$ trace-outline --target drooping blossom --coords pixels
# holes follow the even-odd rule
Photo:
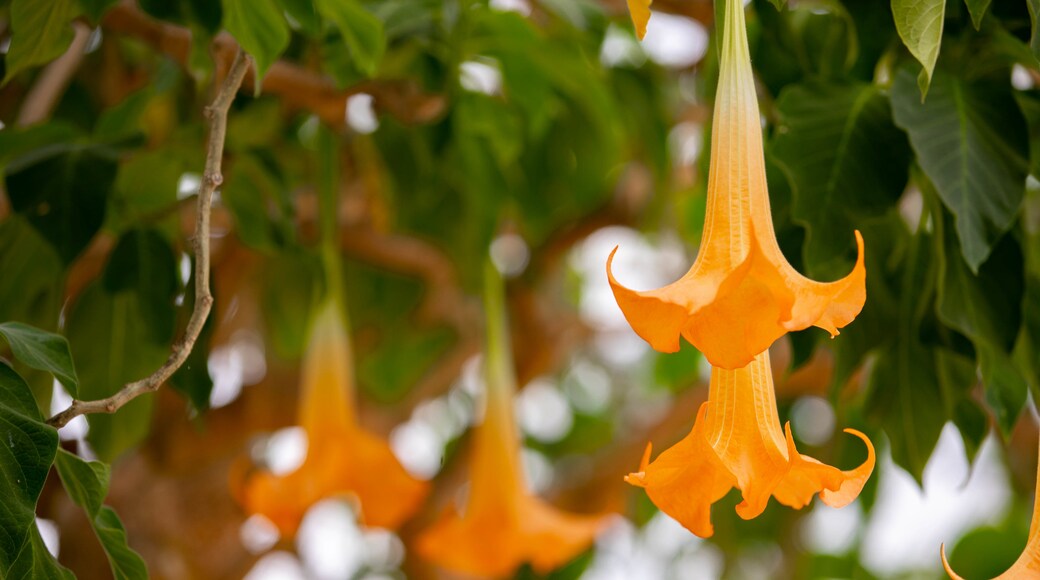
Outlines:
[[[485,399],[483,420],[472,433],[468,459],[469,479],[464,506],[450,506],[435,523],[417,538],[416,549],[423,558],[446,569],[481,577],[501,577],[509,575],[522,563],[529,562],[538,573],[546,573],[568,562],[589,547],[604,521],[601,515],[577,515],[558,510],[537,497],[527,487],[520,458],[521,444],[514,418],[513,399],[516,389],[499,275],[489,267],[485,284],[485,297],[487,328],[487,346],[484,356]]]
[[[427,492],[428,484],[412,478],[399,463],[385,440],[364,430],[357,424],[351,347],[342,311],[335,299],[329,299],[319,309],[313,320],[302,366],[298,414],[298,422],[308,437],[305,460],[296,470],[283,476],[263,471],[249,476],[238,494],[240,501],[249,513],[264,515],[276,525],[284,537],[293,537],[306,511],[313,505],[324,498],[345,497],[355,499],[360,508],[360,519],[363,525],[395,529],[418,509]]]
[[[850,428],[844,431],[860,438],[867,446],[868,456],[860,466],[844,472],[797,451],[788,422],[782,430],[778,415],[768,351],[758,354],[747,367],[735,370],[712,368],[708,400],[700,408],[692,431],[681,441],[650,462],[651,446],[647,447],[639,471],[624,478],[630,484],[644,488],[655,505],[699,537],[708,537],[714,534],[709,512],[712,505],[735,487],[741,490],[744,499],[735,509],[744,520],[761,515],[771,497],[797,510],[807,505],[816,493],[829,506],[842,508],[857,497],[876,464],[873,445],[864,434]]]
[[[616,282],[611,266],[617,247],[607,260],[608,279],[620,307],[633,330],[660,352],[677,352],[681,335],[703,353],[712,365],[734,370],[744,366],[786,332],[817,326],[835,335],[861,311],[865,298],[865,273],[862,236],[855,231],[859,257],[851,273],[837,282],[820,283],[801,276],[787,261],[777,243],[771,217],[765,169],[760,116],[750,58],[742,1],[727,0],[719,78],[714,112],[705,222],[700,250],[692,267],[679,281],[655,290],[636,292]],[[648,3],[644,2],[631,12],[638,30],[645,26]]]
[[[1040,462],[1038,462],[1038,469],[1033,511],[1027,543],[1022,553],[1010,568],[993,580],[1029,580],[1040,578],[1040,507],[1037,502],[1040,498]],[[964,580],[954,571],[947,560],[944,543],[940,549],[941,558],[945,570],[952,580]]]

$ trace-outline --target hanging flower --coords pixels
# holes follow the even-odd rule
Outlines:
[[[335,496],[355,497],[360,507],[360,518],[364,525],[395,529],[417,510],[426,494],[428,485],[412,478],[400,464],[384,440],[362,429],[357,423],[354,402],[354,380],[349,339],[341,310],[336,301],[329,299],[319,310],[313,322],[303,363],[298,420],[307,435],[308,446],[306,458],[299,468],[285,476],[262,472],[247,478],[238,498],[249,513],[260,514],[271,520],[286,538],[294,535],[305,512],[320,500]]]
[[[1040,462],[1038,468],[1036,488],[1036,494],[1030,528],[1027,543],[1023,552],[1011,567],[993,580],[1027,580],[1040,578],[1040,505],[1036,502],[1040,501]],[[964,579],[953,571],[947,560],[944,543],[940,550],[943,565],[950,578],[954,580],[962,580]]]
[[[875,456],[873,446],[865,435],[851,428],[844,431],[862,439],[869,449],[866,461],[854,470],[842,471],[797,452],[789,422],[782,431],[778,417],[768,351],[758,354],[747,367],[735,371],[713,367],[708,400],[700,408],[692,431],[681,441],[650,462],[651,446],[647,447],[638,473],[629,474],[625,479],[630,484],[644,488],[655,505],[699,537],[710,537],[714,531],[709,517],[711,505],[737,486],[744,497],[735,510],[744,519],[755,518],[763,512],[771,495],[783,504],[798,510],[808,504],[817,492],[826,505],[842,508],[856,498],[874,468]]]
[[[618,284],[610,269],[617,247],[607,260],[607,274],[617,302],[634,331],[660,352],[677,352],[680,334],[701,351],[712,365],[730,369],[742,368],[784,333],[817,325],[835,335],[861,311],[865,298],[865,274],[862,236],[855,232],[859,256],[851,274],[836,282],[819,283],[801,276],[785,259],[776,240],[771,218],[765,171],[760,118],[746,35],[743,6],[739,0],[727,0],[720,71],[714,115],[706,213],[703,240],[694,265],[680,280],[657,290],[637,292]],[[632,11],[638,29],[642,12]]]
[[[506,333],[501,281],[496,271],[486,275],[485,299],[487,318],[487,348],[484,361],[486,390],[484,418],[473,434],[469,460],[469,484],[465,505],[460,511],[450,507],[440,519],[418,537],[415,548],[423,558],[444,568],[481,577],[501,577],[511,574],[521,563],[530,562],[538,573],[547,573],[570,561],[590,545],[603,523],[603,517],[571,514],[556,509],[534,496],[526,486],[520,458],[521,445],[514,419],[513,396],[516,391],[512,365],[507,356],[511,351]]]

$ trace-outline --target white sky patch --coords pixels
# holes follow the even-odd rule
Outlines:
[[[630,32],[612,23],[608,27],[600,51],[599,60],[604,66],[612,68],[619,67],[625,67],[638,68],[646,62],[647,57],[636,38]]]
[[[210,406],[215,409],[230,404],[240,395],[243,386],[256,384],[262,380],[266,374],[266,363],[264,345],[261,336],[253,331],[240,330],[235,332],[229,343],[213,349],[207,361],[208,370],[213,383],[213,388],[210,395]]]
[[[491,0],[490,5],[492,9],[507,12],[516,12],[526,17],[530,15],[531,11],[531,6],[527,0]]]
[[[268,438],[264,450],[263,463],[273,475],[287,475],[297,470],[305,461],[309,445],[308,437],[305,430],[301,427],[296,426],[281,429],[275,432]]]
[[[863,519],[862,511],[858,500],[842,508],[833,508],[814,500],[812,510],[802,523],[801,535],[803,540],[812,552],[816,553],[839,556],[847,553],[854,547]]]
[[[59,435],[61,440],[69,441],[74,440],[82,441],[86,436],[89,430],[89,425],[84,415],[80,415],[71,420],[68,424],[58,430]],[[65,390],[58,380],[54,380],[52,384],[52,396],[50,406],[50,412],[51,416],[67,409],[72,403],[73,399]]]
[[[495,238],[490,247],[490,257],[497,270],[505,277],[514,277],[522,273],[528,264],[530,255],[528,246],[522,237],[514,233],[506,233]]]
[[[647,24],[647,33],[642,42],[642,47],[651,60],[663,66],[671,68],[687,68],[699,62],[707,53],[709,38],[707,29],[697,21],[684,17],[655,11]]]
[[[515,401],[517,414],[522,429],[526,434],[543,443],[552,443],[563,439],[570,431],[574,422],[573,414],[568,400],[552,382],[546,379],[536,379],[527,384],[518,394]]]
[[[258,514],[254,514],[245,521],[240,528],[239,533],[242,544],[248,552],[255,554],[259,554],[267,551],[273,547],[280,538],[280,534],[276,526],[267,518]]]
[[[201,184],[201,177],[198,173],[186,172],[179,177],[177,188],[177,199],[181,200],[196,194],[198,191]]]
[[[836,418],[830,403],[826,399],[816,396],[804,396],[797,399],[793,405],[791,411],[792,430],[795,437],[811,445],[818,446],[823,444],[830,440],[834,434]]]
[[[459,65],[459,81],[461,86],[468,91],[492,95],[500,94],[502,87],[502,76],[497,60],[485,57],[478,57],[477,59],[466,61]]]
[[[284,551],[276,551],[267,554],[260,558],[246,576],[244,580],[308,580],[306,573],[298,559],[293,555]]]
[[[414,477],[424,480],[428,480],[435,476],[440,470],[445,442],[441,440],[436,431],[429,425],[421,421],[411,420],[396,427],[390,434],[389,441],[392,450],[405,469]]]
[[[682,122],[673,127],[668,136],[669,149],[674,163],[683,166],[692,166],[698,159],[701,153],[703,138],[703,130],[700,124],[689,122]]]
[[[626,580],[632,578],[667,578],[671,580],[710,580],[720,578],[723,570],[724,556],[715,546],[696,537],[667,515],[659,512],[640,530],[629,521],[619,516],[598,536],[593,559],[582,580]]]
[[[345,117],[347,125],[355,132],[361,134],[370,134],[375,132],[379,127],[379,121],[374,109],[374,99],[372,95],[365,93],[360,93],[351,96],[347,99],[346,104]]]
[[[586,360],[580,359],[573,363],[564,379],[564,392],[575,409],[582,412],[595,415],[603,412],[610,403],[611,395],[611,381],[609,373],[601,366]]]
[[[365,549],[363,533],[357,524],[355,513],[347,503],[340,500],[323,500],[310,508],[304,517],[297,535],[296,547],[309,578],[317,580],[351,578],[361,570],[365,563]]]
[[[1010,499],[1007,472],[999,456],[999,446],[990,434],[983,443],[970,474],[960,435],[955,427],[948,423],[943,430],[938,443],[923,472],[924,492],[919,488],[911,476],[893,463],[888,452],[881,454],[876,477],[880,477],[877,501],[871,513],[862,547],[862,561],[870,571],[882,577],[891,577],[910,570],[937,572],[942,568],[937,552],[941,542],[951,546],[966,532],[980,525],[997,523],[1003,518]]]
[[[60,532],[56,523],[50,520],[41,518],[36,518],[36,524],[47,550],[56,558],[60,555]]]
[[[1014,88],[1021,91],[1030,90],[1036,86],[1036,82],[1033,76],[1026,68],[1019,64],[1015,64],[1012,69],[1011,76],[1011,83]]]
[[[540,494],[548,490],[551,485],[554,478],[554,471],[550,461],[544,454],[532,449],[524,448],[521,452],[521,460],[524,478],[529,490],[536,494]]]

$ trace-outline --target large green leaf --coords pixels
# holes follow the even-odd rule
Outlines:
[[[48,372],[61,382],[73,397],[77,397],[78,383],[75,369],[67,340],[61,335],[49,332],[18,322],[7,322],[0,324],[0,333],[8,342],[16,359],[29,367]]]
[[[153,342],[160,344],[172,342],[176,314],[175,298],[178,288],[178,268],[176,258],[168,241],[155,229],[132,229],[122,236],[111,253],[103,275],[103,284],[106,291],[113,295],[128,291],[136,294],[140,302],[139,316],[147,329],[151,331]]]
[[[126,383],[143,378],[159,367],[167,358],[169,344],[156,342],[154,333],[141,314],[144,303],[136,291],[128,290],[113,294],[106,292],[100,284],[95,283],[88,287],[75,302],[67,318],[66,331],[81,382],[80,394],[82,399],[99,399],[112,395]],[[90,428],[88,440],[100,459],[110,461],[143,439],[150,429],[153,395],[145,394],[133,400],[114,414],[95,414],[88,417]]]
[[[35,326],[51,329],[56,328],[63,290],[63,269],[60,259],[54,249],[20,216],[12,216],[0,223],[0,281],[0,321],[17,319]]]
[[[1040,34],[1038,30],[1038,18],[1040,18],[1040,0],[1026,0],[1027,5],[1031,21],[1031,29],[1030,44],[1034,57],[1040,60]]]
[[[24,543],[15,560],[7,570],[4,576],[5,580],[74,580],[75,576],[72,572],[60,565],[47,548],[35,522],[31,527]],[[4,572],[1,568],[0,572]]]
[[[976,30],[980,29],[983,18],[992,0],[964,0],[969,10],[973,24]]]
[[[142,558],[128,546],[126,533],[118,516],[112,508],[102,505],[108,490],[111,469],[106,464],[96,461],[86,461],[61,449],[54,462],[62,482],[73,501],[84,510],[108,558],[114,577],[118,580],[129,580],[144,579],[148,577],[147,567]]]
[[[70,44],[74,35],[71,22],[80,12],[80,6],[77,0],[12,0],[10,8],[10,24],[12,32],[10,42],[5,61],[6,71],[4,82],[26,69],[48,63],[63,54]]]
[[[257,71],[257,87],[270,66],[276,61],[288,45],[290,36],[287,22],[280,7],[274,0],[222,0],[223,10],[223,25],[255,60]]]
[[[929,86],[940,50],[944,21],[946,0],[891,0],[891,7],[897,30],[904,44],[924,68],[918,78],[918,86],[922,100],[929,90]]]
[[[104,220],[106,201],[116,175],[116,165],[113,152],[103,148],[86,146],[54,146],[34,151],[9,164],[6,178],[7,190],[14,210],[24,216],[56,249],[66,264],[71,263],[87,245],[100,228]]]
[[[313,0],[277,0],[287,15],[291,18],[290,23],[294,21],[301,31],[313,38],[318,36],[321,32],[321,20],[318,14]]]
[[[792,218],[808,229],[803,251],[809,274],[832,279],[847,273],[850,266],[850,252],[854,247],[853,231],[863,219],[883,215],[897,200],[906,186],[910,152],[905,138],[892,122],[888,99],[877,86],[863,83],[831,84],[812,82],[805,84],[789,85],[780,95],[777,105],[781,120],[770,147],[772,159],[784,167],[793,187],[794,195]]]
[[[382,22],[364,8],[355,0],[315,0],[315,4],[320,15],[334,23],[342,36],[353,62],[354,67],[366,76],[374,75],[385,50],[385,37]]]
[[[936,188],[942,201],[956,217],[956,228],[963,255],[972,272],[977,272],[996,242],[1011,226],[1023,199],[1028,163],[1028,141],[1025,121],[1007,83],[985,82],[970,83],[941,69],[936,72],[928,102],[922,103],[917,99],[912,74],[904,68],[897,73],[892,89],[892,105],[896,123],[907,131],[919,164]]]
[[[0,496],[3,500],[0,504],[0,577],[6,577],[14,562],[31,547],[26,547],[31,541],[31,532],[35,531],[35,507],[57,449],[58,437],[56,430],[44,423],[28,385],[10,366],[0,360]]]

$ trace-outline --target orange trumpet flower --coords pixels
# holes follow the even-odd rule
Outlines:
[[[1040,578],[1040,510],[1037,502],[1040,498],[1040,462],[1038,462],[1038,468],[1036,488],[1036,494],[1030,528],[1027,543],[1023,552],[1011,567],[993,580],[1023,580]],[[963,580],[963,578],[954,572],[947,560],[944,543],[940,550],[943,565],[949,577],[954,580]]]
[[[736,0],[727,0],[713,127],[705,223],[702,244],[693,266],[680,280],[657,290],[637,292],[620,285],[612,274],[611,266],[617,247],[607,260],[607,274],[616,299],[631,327],[658,352],[677,352],[680,334],[701,351],[712,365],[730,369],[742,368],[784,333],[817,325],[834,335],[861,311],[865,298],[865,273],[862,238],[857,230],[858,259],[851,273],[837,282],[819,283],[802,276],[787,262],[776,241],[770,211],[765,170],[760,118],[745,28],[743,3]],[[648,10],[631,11],[638,30],[644,28]]]
[[[513,396],[516,390],[514,374],[508,355],[511,351],[507,334],[501,284],[498,273],[489,266],[485,279],[485,299],[487,322],[487,346],[484,363],[486,387],[484,420],[475,429],[470,451],[468,497],[462,510],[449,509],[417,539],[416,548],[422,557],[444,568],[481,577],[501,577],[509,574],[524,562],[530,562],[538,573],[547,573],[571,560],[590,545],[603,523],[603,516],[576,515],[557,510],[532,494],[526,487],[520,457],[521,444],[514,419]]]
[[[351,348],[342,310],[334,299],[329,299],[319,309],[313,321],[303,362],[298,420],[307,435],[308,446],[306,458],[300,467],[285,476],[266,472],[255,474],[247,479],[238,498],[249,513],[264,515],[276,525],[284,537],[293,537],[307,509],[322,499],[337,496],[355,496],[360,506],[360,517],[364,525],[395,529],[418,509],[427,492],[428,484],[414,479],[402,467],[384,440],[362,429],[357,423],[354,402],[354,384]]]
[[[700,408],[692,431],[681,441],[650,462],[651,446],[647,447],[638,473],[629,474],[625,479],[630,484],[644,488],[655,505],[696,535],[707,538],[714,533],[709,514],[711,506],[735,486],[742,491],[743,501],[735,507],[743,519],[755,518],[763,512],[771,495],[781,503],[796,509],[804,508],[818,492],[824,504],[842,508],[857,497],[875,465],[874,447],[865,435],[851,428],[844,431],[862,439],[869,449],[866,461],[854,470],[842,471],[797,452],[789,423],[782,430],[778,416],[768,351],[758,354],[747,367],[735,371],[713,367],[708,400]]]

